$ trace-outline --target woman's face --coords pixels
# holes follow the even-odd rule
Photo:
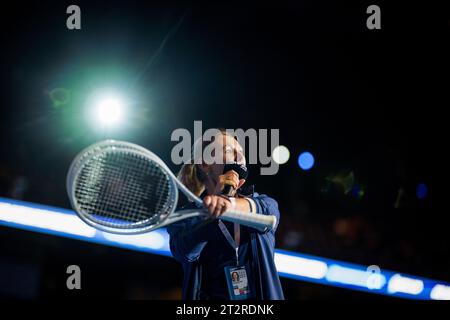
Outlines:
[[[219,159],[220,163],[214,163],[208,165],[204,164],[204,169],[210,173],[212,173],[217,176],[223,173],[224,164],[233,163],[246,164],[246,160],[243,152],[243,148],[236,139],[232,136],[224,134],[218,134],[210,146],[214,148],[214,152],[218,152],[219,154],[214,153],[213,155],[214,159]]]
[[[237,140],[233,137],[228,135],[222,135],[218,139],[219,150],[222,150],[223,154],[223,163],[232,163],[236,162],[240,164],[246,164],[246,160],[244,156],[243,150],[241,146]]]

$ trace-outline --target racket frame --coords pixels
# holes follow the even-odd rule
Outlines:
[[[148,232],[168,225],[178,221],[194,217],[208,215],[202,207],[203,203],[201,199],[195,195],[183,184],[178,179],[162,160],[154,153],[138,145],[128,142],[113,140],[109,139],[89,146],[81,151],[72,162],[67,175],[66,183],[66,187],[71,204],[78,216],[87,224],[99,230],[116,234],[139,234]],[[84,212],[77,203],[75,195],[75,184],[84,165],[95,156],[106,150],[112,152],[116,150],[129,151],[144,157],[154,162],[161,167],[169,179],[170,186],[172,190],[170,200],[172,204],[171,211],[159,216],[159,221],[146,227],[136,228],[121,228],[109,227],[99,222],[90,214]],[[200,208],[176,211],[175,210],[179,199],[178,192],[179,188],[187,198]],[[270,226],[265,227],[250,226],[264,232],[273,229],[276,225],[276,217],[271,216],[270,221]],[[245,213],[233,212],[227,212],[222,215],[220,219],[230,221],[234,221],[231,216],[236,215],[242,215]],[[259,220],[268,220],[266,215]],[[143,224],[141,222],[136,224]]]

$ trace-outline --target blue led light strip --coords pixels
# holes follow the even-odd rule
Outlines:
[[[349,289],[410,299],[421,299],[450,300],[450,283],[420,277],[381,269],[377,266],[365,266],[299,253],[277,249],[275,255],[275,262],[280,276],[292,279],[334,286]],[[85,224],[70,210],[41,205],[33,204],[21,201],[0,198],[0,225],[86,241],[167,256],[171,256],[169,248],[169,236],[165,229],[159,229],[146,234],[134,235],[117,235],[101,232]]]

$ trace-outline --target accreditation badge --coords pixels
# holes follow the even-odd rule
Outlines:
[[[247,273],[245,266],[240,267],[225,267],[225,275],[227,282],[229,295],[231,300],[242,300],[251,298],[251,292],[248,278]]]

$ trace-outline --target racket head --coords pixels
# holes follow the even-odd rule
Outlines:
[[[112,140],[107,140],[95,144],[85,149],[75,158],[70,167],[67,177],[67,190],[71,204],[76,213],[83,221],[97,229],[111,233],[124,234],[134,234],[147,232],[157,228],[174,212],[178,199],[178,190],[172,173],[159,157],[144,148],[131,143]]]

